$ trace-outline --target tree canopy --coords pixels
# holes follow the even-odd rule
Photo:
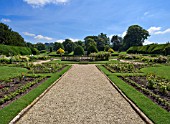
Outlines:
[[[25,42],[23,37],[17,32],[14,31],[5,24],[4,23],[0,23],[0,44],[8,45],[19,46],[26,46],[26,42]]]
[[[84,55],[84,50],[82,46],[77,46],[74,51],[74,55]]]
[[[111,41],[113,45],[113,50],[118,51],[122,49],[122,45],[123,41],[122,37],[120,37],[117,35],[113,35]]]
[[[145,40],[150,36],[148,31],[144,29],[138,25],[133,25],[129,27],[125,36],[123,40],[123,46],[126,51],[129,47],[134,46],[142,46],[144,42],[144,40]]]

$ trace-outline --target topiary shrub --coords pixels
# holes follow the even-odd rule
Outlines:
[[[108,52],[113,53],[114,53],[114,51],[111,47],[110,49],[109,47]]]
[[[74,51],[74,55],[84,55],[84,50],[82,46],[77,46]]]
[[[98,51],[96,47],[97,46],[92,45],[88,47],[87,54],[89,55],[91,53],[97,53]]]
[[[63,53],[64,55],[65,51],[61,48],[59,48],[56,53],[59,54],[60,54],[61,57]]]

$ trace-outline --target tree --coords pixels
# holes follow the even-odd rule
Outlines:
[[[107,37],[107,35],[102,33],[98,35],[97,45],[97,49],[100,51],[104,51],[105,46],[110,44],[109,41],[109,37]]]
[[[92,46],[96,46],[96,43],[94,39],[90,38],[86,38],[85,43],[86,49],[88,49],[88,47]]]
[[[60,48],[64,49],[64,47],[62,43],[56,42],[55,42],[53,47],[53,51],[54,49],[55,51],[59,49]]]
[[[64,55],[65,51],[61,48],[59,48],[56,53],[59,54],[60,54],[61,57],[63,53]]]
[[[138,25],[133,25],[129,27],[127,31],[127,33],[124,38],[123,41],[123,46],[125,50],[126,50],[132,46],[142,46],[144,42],[144,40],[148,38],[150,36],[148,31],[144,29]]]
[[[45,45],[42,43],[38,43],[34,45],[36,46],[35,47],[40,51],[45,50]]]
[[[117,51],[121,50],[122,46],[123,39],[122,38],[122,37],[117,36],[119,35],[116,35],[112,36],[112,37],[111,41],[113,45],[113,49],[116,51]]]
[[[76,45],[69,39],[64,39],[66,40],[62,43],[66,52],[67,50],[69,54],[70,53],[74,50],[74,49]]]
[[[5,24],[4,23],[0,23],[0,44],[8,45],[19,46],[26,46],[26,42],[25,42],[23,37],[17,32],[14,31]]]
[[[84,38],[86,47],[86,49],[90,46],[87,46],[89,41],[88,42],[89,39],[93,40],[94,43],[95,41],[97,49],[100,51],[104,51],[105,45],[109,45],[110,43],[109,44],[109,39],[106,34],[100,33],[102,34],[100,34],[97,36],[88,36]]]
[[[89,47],[87,51],[88,56],[90,53],[97,53],[98,51],[96,47],[97,46],[92,46],[94,45],[90,46]]]
[[[74,51],[74,55],[84,55],[84,50],[82,46],[77,46]]]

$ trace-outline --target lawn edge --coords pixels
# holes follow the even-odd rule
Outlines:
[[[108,79],[111,84],[120,94],[130,105],[133,109],[134,111],[135,109],[135,111],[142,119],[144,121],[148,124],[154,124],[141,110],[136,106],[138,105],[136,105],[122,92],[116,84],[113,83],[115,82],[112,82],[110,78],[101,70],[100,69],[98,66],[96,66],[99,71]]]
[[[22,117],[37,103],[52,87],[56,84],[59,82],[57,81],[60,81],[63,76],[65,76],[72,67],[72,65],[66,72],[53,83],[42,93],[34,100],[32,100],[34,101],[30,103],[32,104],[30,104],[26,107],[20,112],[19,111],[18,115],[17,115],[8,123],[10,124],[14,124]]]

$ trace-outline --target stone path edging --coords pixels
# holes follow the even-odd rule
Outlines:
[[[97,67],[97,66],[96,66],[101,73],[108,79],[111,84],[122,96],[131,106],[142,119],[148,124],[154,124],[140,109],[124,94],[110,79]]]
[[[15,124],[23,115],[27,113],[28,110],[29,112],[29,108],[30,109],[45,95],[57,82],[58,84],[59,79],[60,81],[62,77],[67,73],[68,73],[68,71],[72,68],[72,65],[69,69],[69,70],[68,70],[58,79],[50,86],[39,96],[30,104],[19,113],[16,117],[12,119],[12,122],[11,120],[9,124]]]

